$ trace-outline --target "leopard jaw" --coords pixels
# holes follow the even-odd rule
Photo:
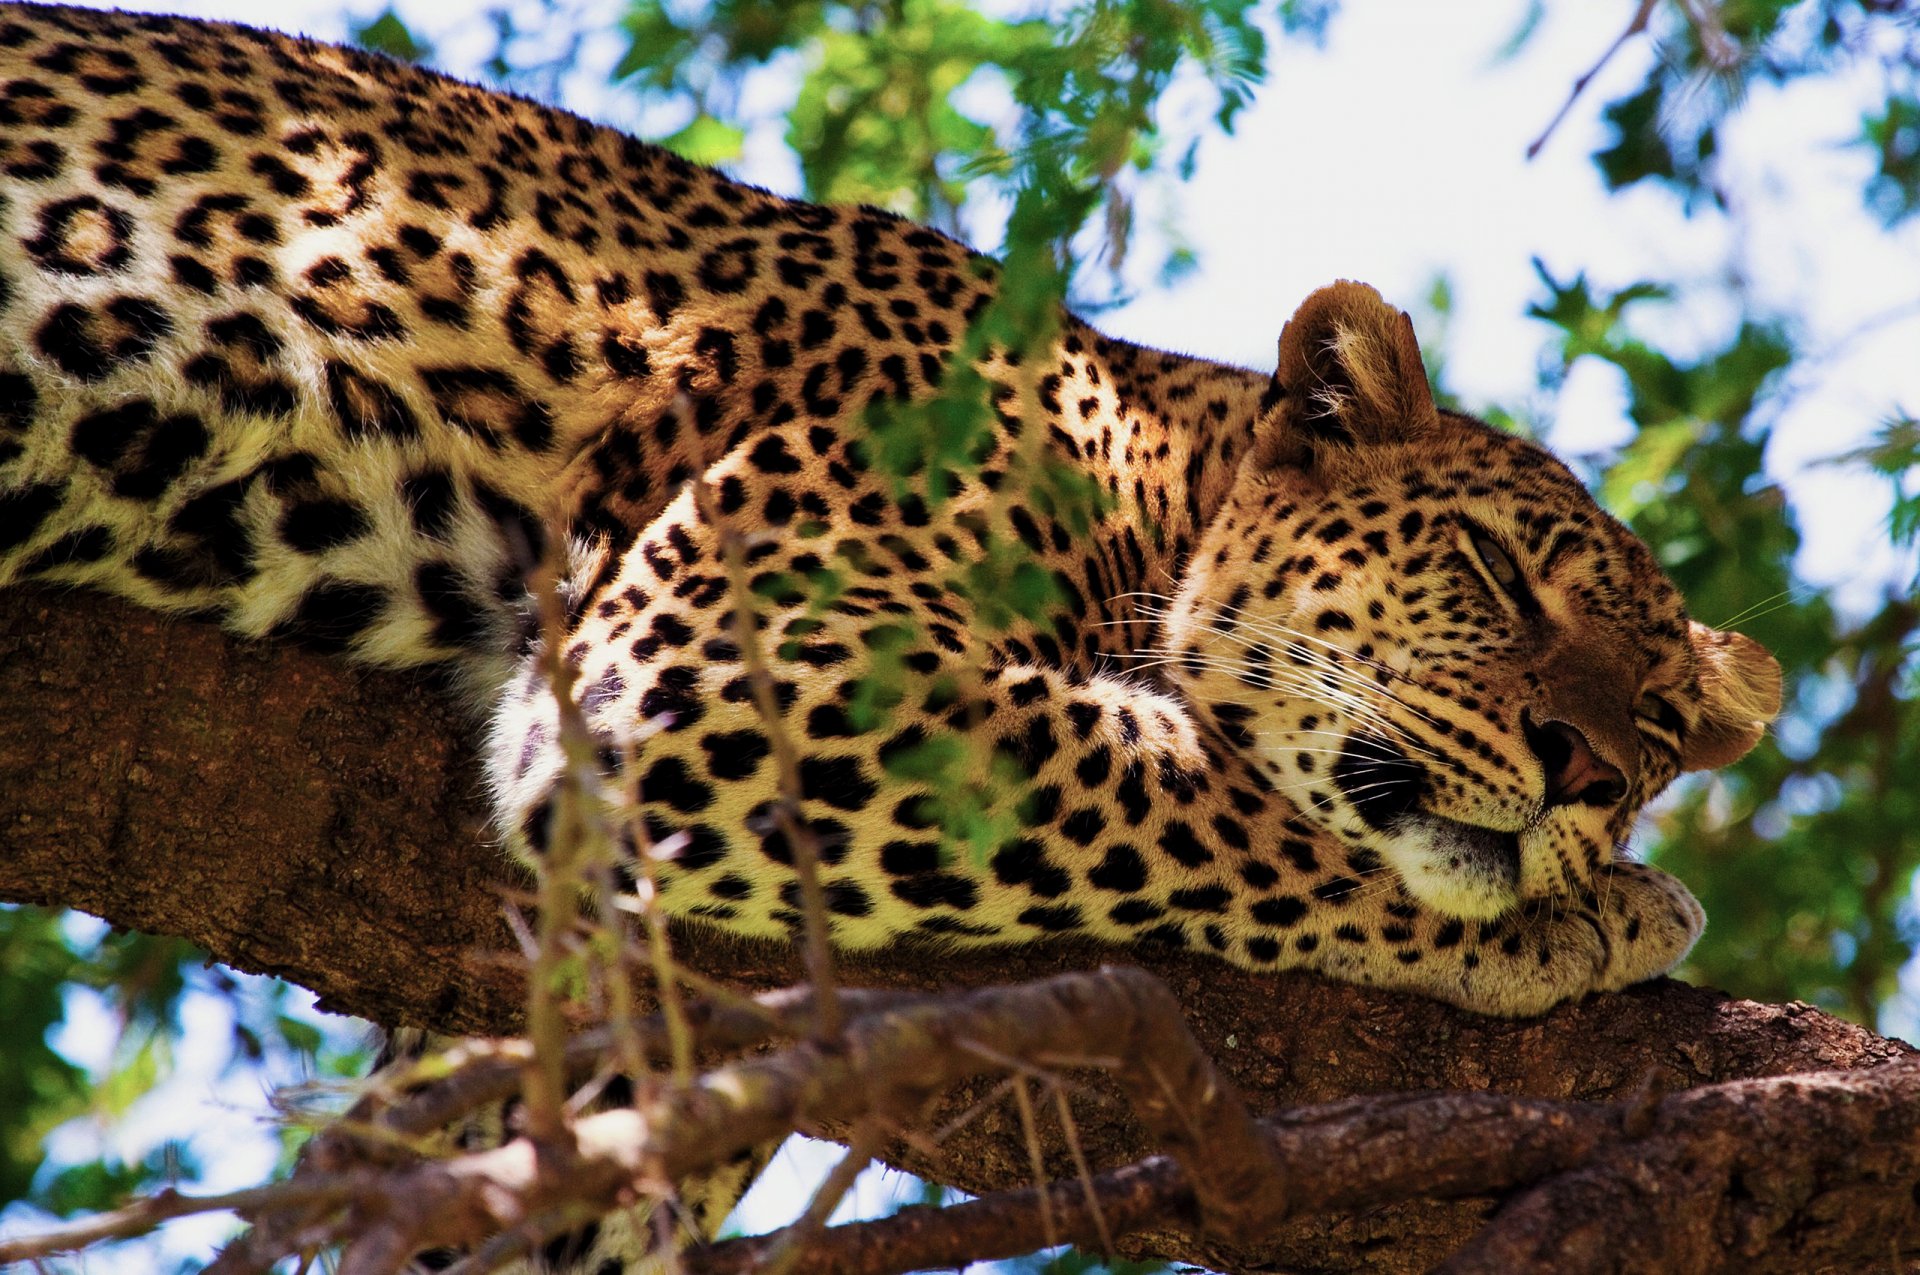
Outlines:
[[[1391,829],[1380,849],[1381,856],[1395,870],[1414,899],[1442,914],[1472,920],[1489,920],[1508,912],[1516,903],[1521,848],[1520,834],[1495,830],[1422,813],[1405,817]]]

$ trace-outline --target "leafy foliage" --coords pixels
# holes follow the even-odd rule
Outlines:
[[[658,139],[689,157],[714,162],[731,159],[755,119],[739,109],[753,73],[776,63],[802,68],[786,81],[787,140],[799,157],[805,198],[834,203],[867,202],[992,244],[994,224],[962,218],[968,206],[1006,209],[1002,246],[1012,279],[1046,248],[1052,257],[1027,300],[1007,301],[1012,318],[1043,314],[1060,289],[1054,272],[1073,277],[1080,261],[1096,257],[1107,266],[1106,292],[1079,295],[1079,302],[1116,300],[1137,206],[1148,190],[1162,197],[1189,166],[1202,132],[1155,119],[1155,107],[1176,75],[1197,75],[1215,94],[1211,125],[1227,130],[1265,74],[1265,35],[1253,16],[1254,0],[1079,0],[1022,18],[995,18],[959,0],[774,4],[761,0],[720,0],[690,17],[665,0],[635,0],[624,19],[629,48],[613,72],[648,103],[679,103],[690,117],[683,127]],[[1287,29],[1311,34],[1325,25],[1327,4],[1284,5]],[[1076,238],[1097,224],[1095,251],[1074,251]],[[1164,269],[1186,250],[1176,243],[1161,264]]]
[[[1671,1],[1656,5],[1650,23],[1659,57],[1642,86],[1606,106],[1604,114],[1615,130],[1615,141],[1593,157],[1608,186],[1617,190],[1645,180],[1665,184],[1686,200],[1724,204],[1714,165],[1723,128],[1757,86],[1780,86],[1807,77],[1872,74],[1879,80],[1886,108],[1867,116],[1855,144],[1876,153],[1877,170],[1862,195],[1890,224],[1912,214],[1916,178],[1920,176],[1920,118],[1914,97],[1920,68],[1920,34],[1906,5],[1868,0],[1728,0],[1718,4]]]
[[[239,977],[206,963],[206,956],[182,941],[114,930],[78,914],[61,915],[26,907],[0,907],[0,1021],[7,1023],[7,1047],[0,1051],[0,1208],[17,1202],[44,1213],[65,1217],[113,1207],[135,1192],[198,1181],[204,1171],[200,1156],[178,1125],[160,1118],[161,1132],[152,1137],[99,1137],[133,1120],[148,1121],[156,1096],[174,1076],[189,1003],[220,1006],[228,1037],[210,1074],[194,1078],[198,1088],[225,1076],[256,1075],[266,1084],[289,1084],[318,1074],[337,1078],[359,1073],[369,1057],[348,1032],[327,1033],[302,1006],[303,993],[277,980]],[[91,1037],[87,1064],[67,1056],[69,1032]],[[287,1158],[302,1135],[291,1126],[282,1133]],[[74,1155],[73,1147],[105,1146],[98,1155]]]
[[[1867,205],[1891,226],[1920,211],[1920,97],[1907,95],[1888,98],[1882,111],[1864,116],[1860,142],[1870,149],[1877,167],[1864,192]]]
[[[1889,580],[1880,606],[1865,616],[1844,615],[1797,571],[1800,514],[1761,465],[1778,415],[1792,399],[1792,374],[1816,359],[1798,338],[1795,315],[1766,315],[1738,281],[1647,280],[1601,295],[1579,277],[1563,285],[1541,271],[1546,296],[1532,311],[1554,330],[1542,380],[1552,390],[1575,360],[1591,356],[1620,370],[1636,434],[1614,454],[1593,458],[1600,498],[1650,541],[1701,619],[1749,632],[1780,657],[1791,696],[1775,737],[1729,771],[1687,782],[1646,830],[1646,849],[1696,889],[1712,921],[1688,973],[1761,999],[1803,998],[1869,1023],[1892,992],[1920,934],[1913,902],[1920,843],[1914,820],[1920,743],[1913,580]],[[1643,82],[1603,108],[1616,139],[1592,158],[1609,188],[1663,184],[1689,208],[1710,207],[1733,217],[1717,162],[1722,134],[1754,93],[1823,75],[1873,87],[1885,105],[1868,110],[1853,145],[1873,160],[1861,192],[1865,206],[1891,227],[1920,211],[1919,31],[1905,6],[1835,0],[1736,0],[1725,4],[1660,3],[1650,21],[1658,57]],[[1874,445],[1831,460],[1885,479],[1889,538],[1911,554],[1920,525],[1920,451],[1911,419],[1899,404],[1885,404],[1889,418]],[[1716,348],[1683,355],[1644,335],[1688,293],[1716,288],[1743,318]]]

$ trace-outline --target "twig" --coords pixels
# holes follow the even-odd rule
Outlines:
[[[1482,1197],[1544,1179],[1590,1160],[1600,1148],[1623,1140],[1618,1106],[1482,1094],[1381,1095],[1326,1104],[1257,1123],[1257,1135],[1293,1184],[1291,1216],[1360,1211],[1418,1198],[1441,1200]],[[1002,1192],[938,1209],[908,1208],[889,1218],[832,1227],[805,1254],[810,1268],[845,1275],[882,1275],[1018,1256],[1055,1242],[1083,1245],[1103,1243],[1101,1223],[1116,1237],[1146,1226],[1192,1228],[1198,1215],[1193,1181],[1170,1155],[1154,1155],[1091,1179]],[[744,1275],[759,1268],[771,1236],[726,1241],[688,1256],[689,1275]],[[1233,1232],[1224,1238],[1233,1243],[1255,1242],[1258,1232]],[[1042,1226],[1043,1213],[1054,1217],[1053,1230]]]
[[[511,1096],[532,1055],[532,1046],[522,1039],[496,1042],[463,1042],[453,1049],[448,1073],[395,1100],[390,1092],[376,1091],[308,1146],[307,1162],[317,1169],[337,1171],[368,1152],[368,1142],[399,1146],[453,1124],[467,1114]],[[696,1048],[730,1052],[751,1048],[776,1038],[811,1033],[816,998],[809,988],[792,988],[748,998],[732,992],[729,1003],[694,1006],[687,1022]],[[568,1079],[593,1075],[619,1047],[610,1029],[600,1028],[573,1035],[566,1044],[565,1065]],[[877,1016],[925,1002],[927,997],[914,993],[859,989],[841,993],[841,1008],[855,1019]],[[639,1043],[650,1061],[669,1057],[671,1047],[664,1022],[656,1015],[634,1024]]]
[[[1124,1065],[1121,1059],[1103,1055],[1065,1056],[1052,1051],[1043,1051],[1026,1058],[1014,1057],[975,1040],[957,1040],[956,1044],[1016,1076],[1029,1078],[1049,1088],[1066,1088],[1073,1097],[1086,1098],[1096,1103],[1104,1101],[1106,1096],[1087,1089],[1060,1073],[1062,1068],[1114,1071]]]
[[[736,987],[703,974],[685,964],[671,962],[674,978],[687,990],[699,997],[717,1004],[744,1007],[753,1006],[753,998]],[[515,908],[507,908],[504,915],[517,940],[523,944],[530,962],[536,940]],[[515,964],[497,952],[480,951],[467,954],[465,959],[477,964],[504,965],[518,972],[524,968],[524,964]],[[537,906],[537,897],[504,888],[497,891],[504,899],[529,906]],[[641,907],[638,901],[624,895],[615,897],[614,907],[639,915]],[[630,943],[627,949],[642,962],[654,967],[653,953],[637,943]],[[577,917],[576,926],[579,933],[589,935],[596,933],[596,927]]]
[[[0,1266],[39,1260],[58,1254],[76,1252],[102,1241],[131,1238],[148,1233],[168,1220],[212,1212],[241,1212],[264,1207],[306,1207],[344,1202],[366,1186],[365,1178],[321,1180],[280,1183],[216,1195],[197,1196],[166,1189],[121,1208],[50,1228],[37,1234],[0,1241]]]
[[[779,792],[772,814],[788,844],[800,886],[804,929],[804,957],[809,979],[818,991],[817,1031],[823,1044],[839,1038],[841,1025],[836,996],[825,893],[819,875],[820,847],[811,825],[801,817],[802,787],[798,752],[787,730],[766,655],[761,645],[742,536],[722,514],[704,478],[696,478],[692,486],[696,509],[717,534],[733,600],[735,638],[775,762]]]
[[[867,1119],[856,1126],[849,1141],[846,1153],[832,1168],[814,1193],[801,1217],[778,1233],[776,1245],[765,1266],[765,1275],[786,1275],[825,1226],[832,1213],[879,1150],[884,1141],[884,1124],[877,1119]]]
[[[650,963],[660,1010],[669,1036],[672,1074],[678,1083],[689,1083],[693,1075],[693,1043],[687,1023],[677,963],[673,959],[667,922],[659,899],[652,844],[643,816],[634,741],[623,742],[623,773],[633,777],[626,794],[629,816],[628,825],[634,839],[636,864],[634,897],[647,932],[645,954]],[[632,1033],[630,1006],[616,998],[612,1023],[616,1030]],[[635,1044],[630,1069],[639,1067],[639,1048]],[[616,960],[613,967],[624,984],[624,970]],[[614,919],[608,914],[602,921],[611,928]],[[615,905],[610,897],[605,904],[609,913]]]
[[[967,1267],[974,1263],[1021,1256],[1057,1244],[1093,1244],[1099,1237],[1083,1186],[1077,1182],[1056,1182],[934,1208],[909,1206],[886,1218],[831,1227],[804,1254],[809,1268],[841,1275],[888,1275],[900,1271]],[[1178,1167],[1167,1157],[1153,1157],[1095,1179],[1102,1216],[1122,1235],[1150,1222],[1175,1220],[1190,1201],[1189,1187]],[[770,1236],[727,1240],[687,1256],[688,1275],[746,1275],[759,1272],[770,1248]]]
[[[559,590],[558,536],[549,536],[549,554],[536,576],[533,595],[538,599],[542,645],[541,664],[553,702],[563,763],[547,837],[547,851],[539,863],[536,947],[528,977],[527,1034],[534,1050],[525,1072],[524,1097],[528,1131],[537,1141],[558,1138],[565,1130],[566,1081],[564,1059],[567,1028],[558,986],[564,961],[563,936],[578,920],[578,897],[585,880],[584,866],[597,846],[606,858],[593,779],[596,762],[593,739],[572,690],[578,673],[565,654],[565,618]]]
[[[1568,97],[1540,134],[1527,148],[1525,154],[1528,161],[1535,158],[1591,82],[1603,69],[1626,43],[1646,30],[1657,0],[1640,0],[1632,19],[1591,68],[1575,80]]]
[[[987,1111],[1001,1098],[1010,1093],[1019,1080],[1019,1076],[1010,1076],[1000,1081],[977,1099],[971,1102],[958,1114],[924,1136],[926,1145],[936,1147],[965,1128]]]
[[[635,879],[633,895],[648,936],[645,952],[650,962],[658,1004],[670,1038],[672,1075],[681,1084],[689,1083],[693,1075],[693,1047],[664,911],[660,905],[654,850],[643,814],[637,750],[646,734],[634,733],[622,738],[622,774],[629,779],[624,795],[628,828],[634,841]],[[677,416],[681,430],[691,432],[694,426],[691,402],[685,393],[677,394],[668,409]],[[612,1022],[617,1031],[630,1031],[631,1005],[616,997]],[[639,1048],[635,1043],[628,1065],[633,1080],[638,1081]],[[625,984],[625,971],[615,962],[609,973],[616,983]],[[642,732],[651,733],[652,723],[641,723]],[[608,896],[603,911],[611,910],[614,901]],[[603,923],[612,929],[613,917],[603,916]]]
[[[1048,1176],[1045,1170],[1044,1153],[1039,1139],[1036,1116],[1024,1075],[1015,1075],[1011,1080],[1016,1104],[1021,1119],[1022,1131],[1028,1152],[1033,1185],[1037,1189],[1046,1183]],[[1057,1246],[1060,1242],[1049,1195],[1044,1190],[1036,1190],[1041,1224],[1041,1232],[1049,1248]]]
[[[868,1119],[914,1109],[960,1080],[999,1070],[972,1050],[953,1046],[956,1040],[978,1041],[1012,1058],[1106,1050],[1130,1061],[1153,1057],[1155,1072],[1225,1088],[1187,1030],[1176,1000],[1160,981],[1136,969],[1116,969],[915,1002],[846,1022],[842,1047],[803,1046],[717,1068],[691,1089],[668,1085],[633,1108],[599,1112],[576,1119],[569,1138],[539,1145],[525,1139],[448,1160],[401,1167],[384,1177],[384,1197],[409,1202],[352,1235],[349,1250],[372,1271],[392,1253],[440,1245],[468,1245],[567,1207],[604,1210],[616,1205],[642,1182],[676,1181],[710,1168],[737,1153],[814,1122]],[[1193,1159],[1187,1171],[1198,1182],[1233,1181],[1233,1174]],[[1194,1110],[1214,1120],[1235,1114],[1218,1102],[1196,1102]],[[1234,1217],[1236,1202],[1211,1201],[1205,1216]],[[1196,1150],[1192,1139],[1175,1129],[1176,1156],[1188,1157]],[[1158,1112],[1143,1112],[1150,1134],[1166,1125]],[[1221,1136],[1229,1160],[1235,1153],[1236,1137]],[[1136,1077],[1128,1091],[1155,1083]],[[818,991],[807,1004],[817,1013]]]
[[[1116,1251],[1114,1239],[1099,1203],[1099,1198],[1091,1170],[1080,1142],[1077,1125],[1073,1118],[1069,1101],[1064,1090],[1056,1086],[1054,1092],[1063,1137],[1070,1151],[1099,1243],[1101,1253],[1111,1261]]]
[[[804,1045],[715,1069],[693,1090],[666,1085],[639,1106],[580,1117],[570,1139],[537,1147],[527,1139],[443,1161],[322,1175],[216,1201],[267,1215],[264,1225],[215,1264],[220,1271],[262,1271],[278,1257],[345,1240],[344,1272],[389,1272],[423,1246],[485,1244],[492,1235],[540,1238],[793,1128],[820,1122],[879,1123],[966,1078],[999,1072],[961,1039],[1018,1059],[1110,1052],[1141,1122],[1173,1152],[1119,1171],[1043,1188],[1061,1239],[1108,1243],[1151,1220],[1157,1228],[1202,1229],[1180,1251],[1210,1265],[1242,1262],[1287,1219],[1420,1200],[1483,1199],[1527,1188],[1445,1269],[1478,1273],[1521,1269],[1529,1252],[1561,1272],[1659,1268],[1662,1245],[1723,1245],[1715,1236],[1742,1235],[1739,1261],[1754,1274],[1858,1266],[1858,1259],[1920,1252],[1912,1183],[1920,1174],[1920,1057],[1857,1071],[1829,1071],[1715,1085],[1671,1095],[1633,1120],[1634,1100],[1609,1104],[1453,1092],[1355,1098],[1255,1123],[1215,1091],[1232,1089],[1200,1053],[1169,990],[1149,975],[1127,968],[931,999],[849,1017],[842,1049]],[[866,1275],[1032,1250],[1040,1229],[1040,1201],[1031,1190],[819,1233],[799,1256],[807,1268]],[[167,1210],[167,1196],[105,1233],[105,1219],[0,1247],[0,1261],[33,1260],[99,1234],[138,1233]],[[688,1258],[697,1275],[749,1269],[769,1251],[765,1240],[722,1243]],[[1256,1200],[1251,1227],[1231,1225],[1250,1210],[1234,1198],[1252,1170],[1288,1184],[1276,1211]],[[532,1046],[483,1047],[479,1062],[512,1072]],[[772,998],[802,1028],[811,996]],[[1594,1227],[1594,1201],[1607,1201],[1608,1226]],[[764,1030],[763,1019],[743,1014],[733,1020],[750,1031]]]

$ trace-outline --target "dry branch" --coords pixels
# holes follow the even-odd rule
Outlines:
[[[1647,30],[1653,12],[1656,6],[1656,0],[1638,0],[1636,8],[1627,25],[1587,71],[1575,79],[1566,99],[1538,136],[1528,146],[1525,153],[1528,160],[1536,158],[1593,80],[1598,76],[1626,44]]]
[[[1413,1200],[1493,1196],[1532,1185],[1440,1269],[1448,1275],[1507,1275],[1512,1272],[1739,1271],[1751,1273],[1870,1269],[1877,1255],[1895,1270],[1920,1247],[1920,1217],[1913,1198],[1920,1159],[1920,1062],[1910,1060],[1862,1073],[1829,1073],[1718,1086],[1666,1098],[1638,1122],[1633,1103],[1599,1104],[1461,1094],[1358,1100],[1300,1111],[1266,1123],[1261,1132],[1286,1175],[1291,1214],[1353,1212]],[[943,1267],[1031,1252],[1043,1243],[1042,1195],[1065,1241],[1091,1244],[1098,1232],[1078,1184],[1058,1183],[941,1208],[909,1209],[890,1218],[838,1227],[807,1247],[804,1268],[864,1275]],[[1191,1184],[1172,1158],[1155,1157],[1101,1176],[1097,1196],[1108,1225],[1121,1231],[1184,1214],[1195,1207]],[[757,1237],[723,1243],[689,1256],[688,1275],[741,1275],[759,1268],[773,1240]],[[1259,1261],[1258,1248],[1202,1242],[1197,1259],[1229,1269]]]
[[[501,922],[501,890],[525,888],[490,850],[456,714],[419,680],[367,673],[303,653],[230,641],[204,625],[176,622],[98,596],[15,593],[0,597],[0,899],[72,905],[146,931],[185,935],[240,968],[281,974],[316,989],[326,1005],[391,1022],[462,1032],[507,1033],[517,1029],[524,993]],[[1198,955],[1125,953],[1165,978],[1203,1050],[1256,1114],[1353,1096],[1434,1089],[1532,1095],[1561,1102],[1622,1100],[1652,1078],[1655,1122],[1695,1120],[1701,1136],[1737,1126],[1766,1156],[1735,1156],[1731,1138],[1676,1179],[1673,1198],[1639,1198],[1641,1158],[1603,1150],[1580,1170],[1551,1180],[1509,1208],[1567,1219],[1571,1202],[1642,1219],[1651,1235],[1684,1207],[1715,1218],[1717,1252],[1742,1254],[1776,1231],[1768,1218],[1805,1219],[1799,1238],[1770,1240],[1812,1261],[1852,1252],[1858,1267],[1914,1245],[1912,1182],[1904,1179],[1901,1124],[1829,1076],[1695,1110],[1686,1091],[1713,1082],[1808,1072],[1857,1072],[1911,1056],[1907,1047],[1801,1006],[1737,1002],[1705,989],[1663,983],[1512,1023],[1465,1014],[1434,1003],[1296,976],[1256,977]],[[1318,1270],[1425,1270],[1445,1260],[1478,1232],[1495,1205],[1470,1182],[1458,1199],[1438,1184],[1399,1203],[1333,1208],[1283,1223],[1235,1264]],[[931,949],[906,948],[837,962],[844,983],[924,992],[1005,983],[1115,958],[1111,950],[1067,946],[968,956],[963,962]],[[975,1192],[1018,1190],[1032,1182],[1027,1145],[1011,1102],[997,1101],[936,1149],[902,1142],[885,1153],[892,1162]],[[705,974],[758,989],[799,979],[805,973],[792,951],[688,927],[676,933],[676,956]],[[1156,1150],[1123,1104],[1077,1102],[1078,1137],[1103,1184]],[[1101,1207],[1128,1253],[1206,1260],[1217,1248],[1199,1239],[1185,1208],[1128,1216],[1118,1196]],[[1920,1108],[1910,1068],[1887,1068],[1861,1080]],[[1073,1176],[1072,1157],[1051,1129],[1042,1159],[1049,1177]],[[997,1082],[978,1078],[921,1128],[964,1109]],[[1052,1205],[1056,1220],[1073,1231],[1077,1186],[1060,1187]],[[1513,1164],[1511,1151],[1483,1138],[1484,1159]],[[1575,1228],[1555,1240],[1575,1251],[1586,1236]]]
[[[232,1272],[263,1270],[297,1245],[347,1238],[343,1272],[386,1275],[426,1244],[478,1245],[494,1234],[543,1238],[563,1220],[611,1210],[648,1184],[705,1168],[768,1136],[824,1118],[857,1120],[856,1148],[795,1228],[688,1254],[691,1275],[718,1275],[779,1267],[877,1275],[1028,1252],[1055,1238],[1110,1247],[1112,1236],[1197,1219],[1193,1255],[1227,1271],[1264,1264],[1262,1240],[1282,1218],[1360,1212],[1403,1203],[1520,1194],[1441,1268],[1456,1275],[1518,1271],[1804,1271],[1920,1252],[1913,1188],[1920,1166],[1920,1057],[1868,1069],[1719,1084],[1654,1101],[1641,1094],[1608,1104],[1461,1093],[1367,1097],[1291,1112],[1261,1124],[1203,1101],[1224,1086],[1202,1061],[1188,1076],[1202,1102],[1164,1104],[1144,1122],[1177,1150],[1099,1177],[819,1232],[820,1222],[875,1146],[877,1129],[906,1117],[957,1077],[1041,1065],[1063,1048],[1112,1047],[1123,1091],[1157,1101],[1165,1079],[1191,1070],[1198,1051],[1165,987],[1139,970],[1114,970],[947,998],[849,994],[843,1047],[816,1046],[818,1000],[800,991],[764,998],[759,1015],[728,1011],[701,1019],[702,1045],[752,1041],[769,1029],[802,1042],[769,1056],[713,1068],[702,1080],[578,1122],[563,1140],[527,1138],[446,1161],[395,1161],[382,1140],[331,1134],[291,1184],[225,1200],[162,1200],[49,1237],[50,1243],[0,1242],[0,1261],[23,1260],[204,1206],[251,1205],[266,1226],[222,1259]],[[527,1045],[475,1049],[448,1080],[401,1098],[383,1116],[388,1130],[415,1130],[497,1096],[471,1080],[520,1065]],[[1238,1143],[1251,1148],[1257,1209],[1220,1195],[1240,1188],[1215,1162]],[[617,1047],[604,1032],[574,1043],[576,1070]],[[668,1030],[659,1019],[640,1028],[657,1053],[665,1049]]]
[[[341,1270],[356,1275],[392,1275],[411,1254],[428,1247],[476,1247],[498,1233],[539,1231],[542,1218],[596,1216],[622,1206],[645,1181],[679,1181],[762,1144],[826,1120],[857,1121],[861,1154],[839,1184],[842,1191],[878,1144],[877,1126],[907,1120],[959,1080],[1000,1071],[1005,1062],[1036,1069],[1104,1054],[1147,1132],[1181,1168],[1204,1229],[1217,1236],[1263,1233],[1286,1209],[1278,1160],[1230,1086],[1219,1076],[1187,1030],[1179,1005],[1159,980],[1138,969],[1116,969],[904,1003],[869,997],[876,1011],[844,1024],[839,1039],[817,1043],[820,1020],[840,1018],[839,999],[810,995],[777,1000],[767,1020],[810,1039],[770,1055],[715,1067],[692,1085],[663,1086],[634,1106],[586,1115],[567,1129],[530,1122],[531,1133],[499,1147],[440,1160],[394,1162],[392,1141],[335,1137],[306,1161],[307,1186],[293,1201],[292,1226],[276,1217],[271,1200],[260,1211],[280,1235],[309,1230],[315,1199],[338,1200],[341,1181],[355,1183],[351,1201],[328,1228],[328,1239],[344,1243]],[[507,1047],[481,1059],[474,1071],[532,1061],[538,1047]],[[431,1121],[460,1114],[432,1087],[417,1097]],[[457,1072],[445,1085],[483,1104],[492,1095]],[[796,1242],[805,1243],[833,1206],[830,1200],[804,1218]],[[0,1242],[0,1261],[40,1256],[28,1244]],[[398,1113],[384,1124],[393,1131],[424,1128],[421,1118]],[[360,1149],[371,1146],[373,1166],[391,1165],[384,1176],[371,1175]],[[259,1270],[283,1253],[253,1247]],[[751,1033],[752,1027],[722,1017],[719,1030]],[[670,1033],[657,1021],[648,1033],[657,1042]]]
[[[771,814],[791,851],[801,894],[804,950],[809,982],[820,991],[819,1029],[823,1043],[836,1038],[839,1028],[826,898],[820,875],[821,849],[815,830],[800,814],[803,787],[798,749],[786,727],[759,623],[747,559],[746,537],[725,518],[704,478],[693,483],[692,490],[701,518],[716,530],[733,606],[734,643],[739,649],[759,717],[774,757],[779,795]],[[686,411],[684,394],[676,400],[676,410]]]

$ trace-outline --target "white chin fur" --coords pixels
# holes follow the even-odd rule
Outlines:
[[[1382,852],[1383,859],[1399,874],[1409,893],[1422,905],[1442,915],[1470,920],[1491,920],[1510,910],[1517,900],[1513,884],[1498,873],[1445,843],[1446,833],[1441,829],[1416,824],[1399,828]]]

